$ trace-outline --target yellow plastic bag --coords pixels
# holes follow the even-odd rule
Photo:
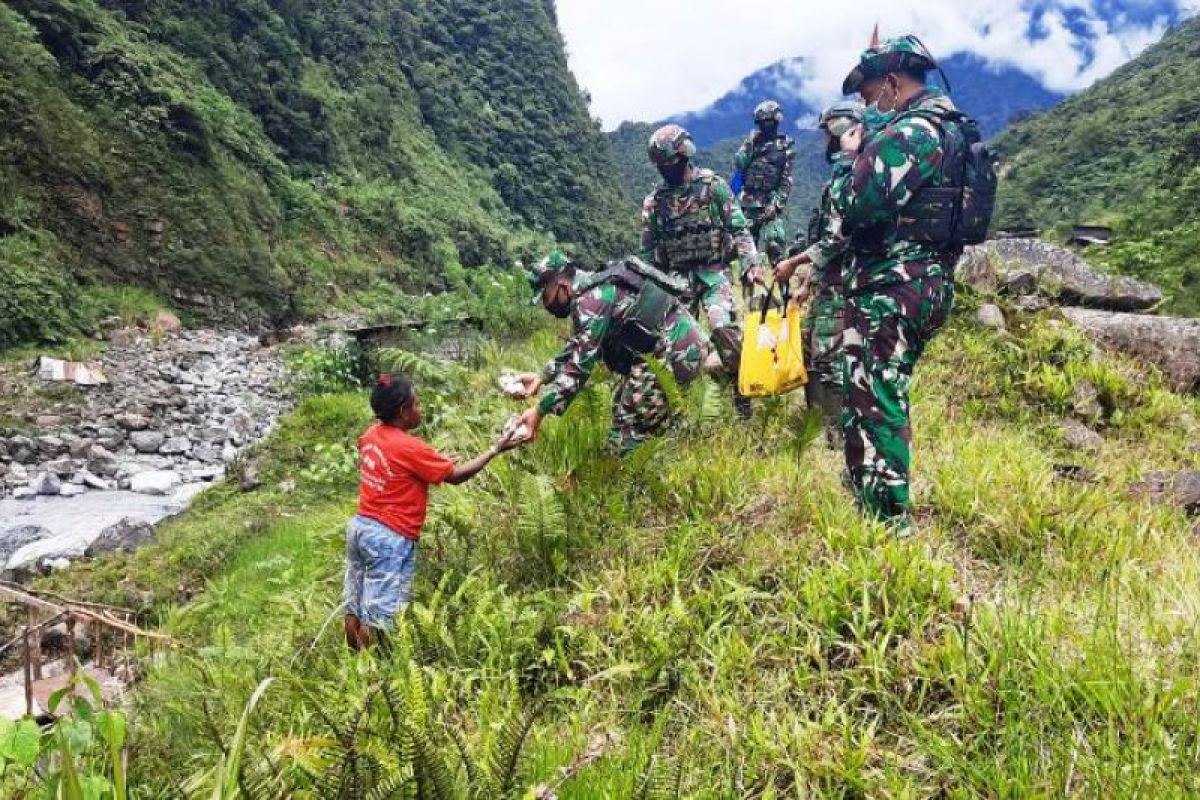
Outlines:
[[[800,309],[789,302],[785,291],[778,308],[770,307],[773,291],[768,294],[761,312],[750,314],[745,328],[740,361],[739,392],[746,397],[760,397],[787,393],[807,383],[807,376],[803,359]]]

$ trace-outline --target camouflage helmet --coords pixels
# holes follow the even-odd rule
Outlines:
[[[928,72],[939,68],[936,60],[922,42],[915,35],[908,35],[903,37],[887,40],[876,46],[868,48],[861,54],[859,63],[850,73],[844,81],[842,89],[844,95],[856,94],[868,80],[903,71]]]
[[[574,263],[569,256],[560,250],[556,249],[550,252],[537,263],[526,271],[526,277],[534,293],[531,303],[539,303],[541,293],[547,282],[560,273],[574,267]]]
[[[670,163],[679,157],[689,159],[695,156],[696,147],[689,132],[679,125],[675,124],[668,124],[659,128],[651,135],[648,146],[648,154],[651,161],[657,165],[664,165]]]
[[[864,107],[859,101],[839,101],[826,108],[821,114],[819,119],[818,128],[828,132],[835,137],[840,137],[854,125],[864,123]]]
[[[753,118],[756,123],[760,123],[770,121],[781,122],[783,118],[783,113],[782,109],[778,103],[772,100],[766,100],[757,105],[753,113]]]

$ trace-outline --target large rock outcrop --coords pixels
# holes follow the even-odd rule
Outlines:
[[[967,248],[958,268],[960,279],[976,288],[991,290],[1006,286],[1005,277],[1017,272],[1023,281],[1029,281],[1023,273],[1031,274],[1040,293],[1065,305],[1130,312],[1148,310],[1164,300],[1162,290],[1151,284],[1128,277],[1108,275],[1097,271],[1070,249],[1035,239],[1004,239],[991,241],[977,247]]]
[[[1062,308],[1064,317],[1101,345],[1141,359],[1158,367],[1176,391],[1189,392],[1200,390],[1200,319],[1194,319],[1122,313],[1076,308]]]

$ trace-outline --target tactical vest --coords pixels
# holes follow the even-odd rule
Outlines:
[[[938,130],[942,141],[943,155],[940,174],[935,184],[921,187],[901,211],[896,231],[898,239],[949,248],[958,248],[966,244],[979,244],[985,241],[993,213],[998,185],[994,155],[983,141],[976,122],[958,110],[943,114],[915,108],[903,115],[929,120]]]
[[[771,140],[754,147],[750,163],[744,172],[743,193],[758,198],[764,198],[779,187],[786,165],[787,156],[786,152],[787,140],[782,136],[777,136]]]
[[[671,310],[677,306],[677,298],[688,289],[685,281],[656,269],[637,258],[631,257],[614,263],[594,276],[577,290],[582,294],[599,286],[612,283],[637,294],[635,299],[613,322],[601,342],[601,358],[609,369],[617,374],[628,375],[635,365],[641,362],[643,356],[657,349],[666,317]]]
[[[687,209],[683,214],[675,217],[670,188],[665,186],[658,188],[656,200],[660,228],[658,244],[671,272],[684,272],[721,259],[723,229],[719,220],[713,218],[712,207],[712,184],[716,176],[705,169],[693,182],[699,181],[704,185],[698,195],[693,195],[690,190],[685,197]]]

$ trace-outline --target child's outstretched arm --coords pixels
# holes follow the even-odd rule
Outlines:
[[[522,442],[509,434],[505,434],[490,448],[482,454],[462,464],[455,466],[454,470],[445,482],[452,485],[458,485],[464,483],[474,477],[486,468],[489,463],[498,455],[519,446]]]

